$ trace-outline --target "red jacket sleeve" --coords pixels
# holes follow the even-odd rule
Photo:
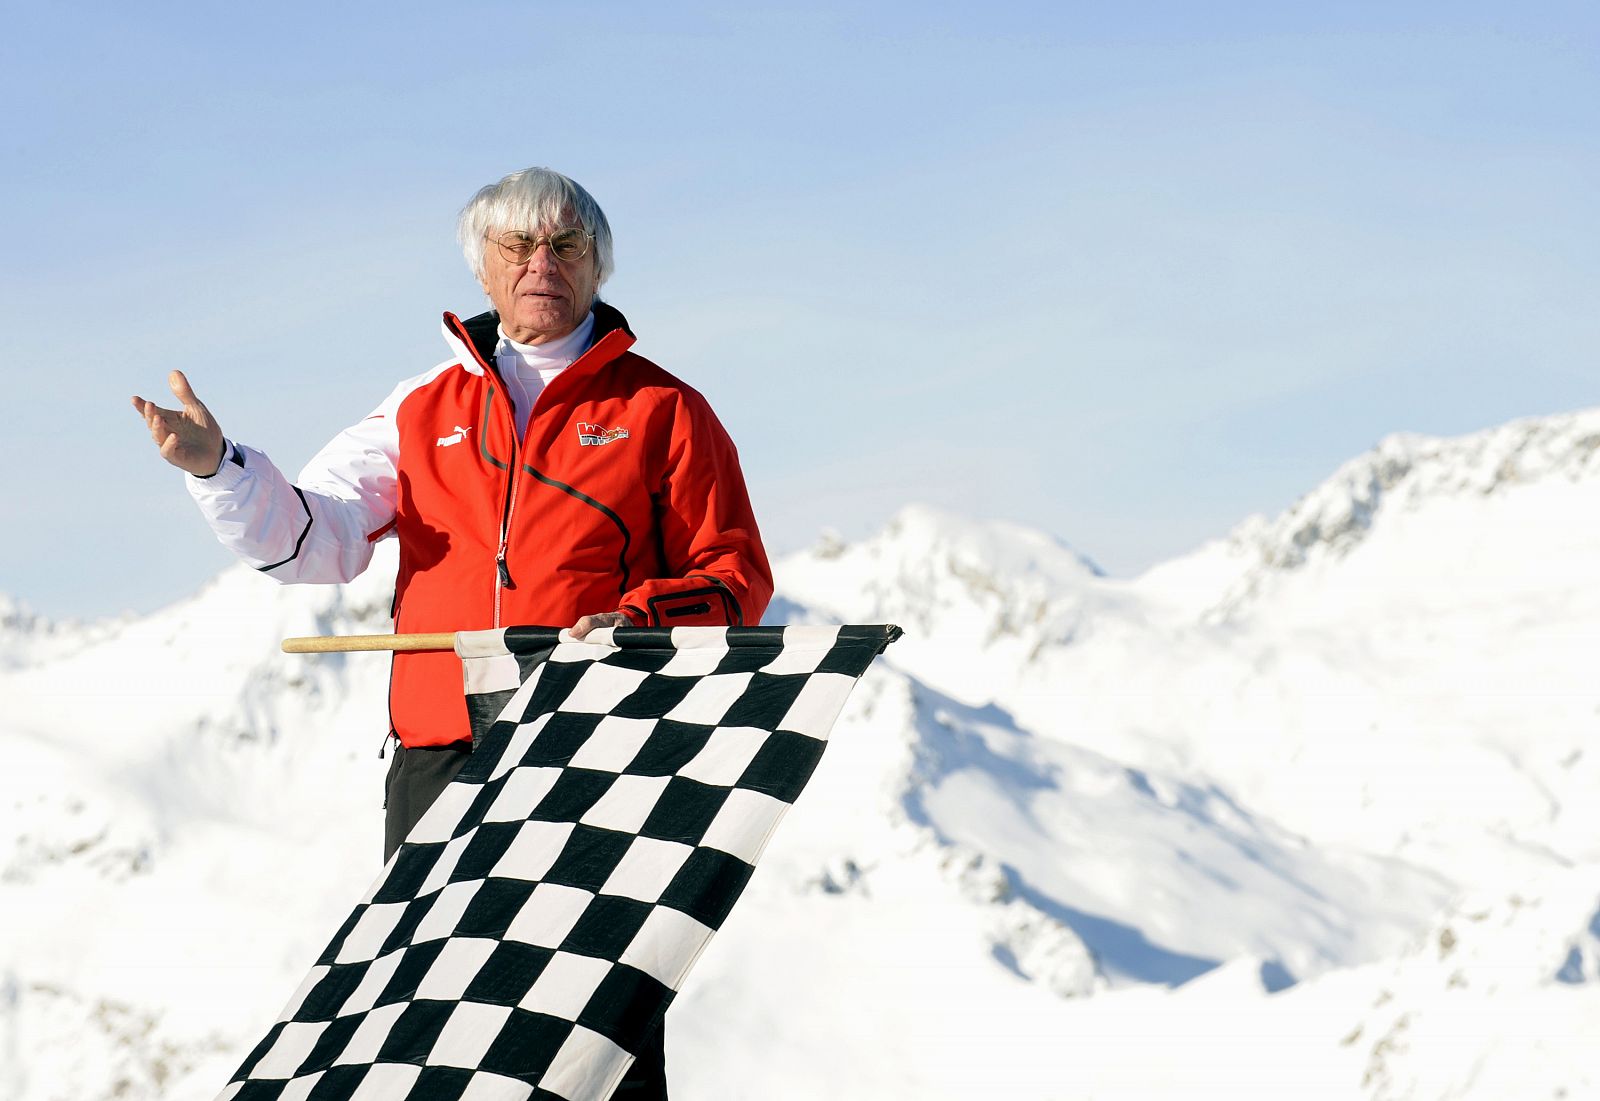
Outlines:
[[[658,528],[666,577],[644,582],[623,595],[621,607],[637,625],[666,626],[730,625],[751,626],[758,624],[774,591],[771,570],[756,524],[735,447],[703,396],[686,386],[676,409],[662,475],[656,494]]]

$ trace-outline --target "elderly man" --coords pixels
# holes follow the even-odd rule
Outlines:
[[[702,395],[630,349],[636,340],[622,315],[597,295],[613,268],[611,228],[596,201],[574,180],[534,167],[481,189],[461,213],[458,229],[467,260],[495,308],[466,321],[444,314],[448,359],[399,385],[368,417],[338,435],[312,459],[292,485],[261,451],[230,441],[179,370],[168,380],[181,409],[132,398],[165,459],[186,472],[189,491],[221,541],[247,563],[281,582],[344,582],[363,571],[382,537],[400,542],[393,615],[399,632],[453,631],[525,623],[570,626],[579,638],[597,626],[756,624],[772,593],[771,577],[733,445]],[[470,736],[457,659],[450,653],[396,654],[390,685],[391,734],[399,741],[387,780],[386,859],[468,757]],[[619,1097],[666,1096],[658,1029],[657,1050],[640,1058],[617,1092]]]

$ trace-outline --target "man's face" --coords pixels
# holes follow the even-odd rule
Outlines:
[[[548,243],[542,241],[527,260],[518,264],[506,260],[496,242],[507,230],[494,230],[485,242],[483,286],[499,315],[505,334],[518,343],[537,345],[565,337],[579,325],[591,309],[597,285],[597,257],[592,241],[583,257],[569,262],[557,259]],[[543,226],[527,234],[529,238],[552,233],[565,226],[582,227],[575,217],[559,225]]]

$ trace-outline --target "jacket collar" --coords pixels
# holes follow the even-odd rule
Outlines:
[[[463,321],[448,311],[443,316],[443,331],[446,342],[469,373],[497,378],[498,374],[493,365],[498,338],[499,315],[491,310]],[[563,374],[580,368],[584,372],[612,361],[630,348],[637,341],[621,312],[604,302],[596,301],[593,307],[595,324],[592,344]]]

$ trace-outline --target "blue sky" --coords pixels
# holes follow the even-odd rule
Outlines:
[[[737,440],[769,543],[779,552],[809,544],[823,527],[862,536],[908,500],[1024,522],[1064,537],[1115,574],[1130,574],[1223,533],[1251,512],[1278,510],[1389,431],[1453,433],[1600,402],[1600,61],[1600,17],[1589,4],[1344,4],[1331,11],[1278,3],[654,5],[539,4],[78,7],[10,13],[0,52],[7,171],[0,178],[0,362],[13,402],[0,476],[0,589],[53,616],[148,610],[187,593],[227,562],[125,403],[182,366],[230,435],[263,448],[292,472],[329,436],[443,355],[437,318],[484,304],[453,243],[453,215],[477,187],[527,164],[550,165],[581,180],[606,207],[617,236],[618,273],[603,293],[629,316],[644,353],[705,391]]]

